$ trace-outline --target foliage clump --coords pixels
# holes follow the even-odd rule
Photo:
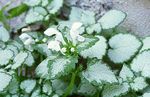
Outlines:
[[[143,39],[129,33],[125,30],[117,26],[123,22],[127,15],[124,12],[116,10],[111,10],[106,13],[97,21],[96,21],[94,13],[90,11],[86,11],[72,6],[70,14],[66,19],[60,17],[60,9],[63,5],[63,0],[25,0],[24,3],[29,8],[26,12],[27,14],[25,20],[27,27],[23,28],[19,35],[12,38],[7,30],[2,26],[0,28],[0,96],[5,97],[65,97],[73,95],[78,95],[88,97],[149,97],[150,95],[149,87],[150,69],[150,38],[148,37]],[[29,27],[38,23],[45,27],[40,29],[36,30],[36,31]],[[17,10],[14,7],[13,11]]]

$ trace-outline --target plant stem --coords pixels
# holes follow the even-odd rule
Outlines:
[[[63,96],[63,97],[67,97],[69,95],[73,88],[75,81],[76,76],[79,70],[79,68],[76,68],[78,69],[74,72],[72,74],[71,80],[69,85],[66,90],[66,91]]]

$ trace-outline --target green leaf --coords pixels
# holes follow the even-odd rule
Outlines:
[[[134,36],[130,34],[118,34],[114,36],[109,40],[109,44],[111,49],[108,50],[108,55],[112,62],[113,61],[115,63],[122,63],[127,61],[130,60],[131,57],[135,55],[135,54],[139,49],[141,46],[141,42]]]
[[[136,91],[142,90],[149,85],[146,83],[144,78],[142,77],[138,77],[136,78],[135,78],[133,83],[130,84],[131,88]]]
[[[20,88],[26,92],[27,93],[31,93],[36,85],[36,81],[34,80],[29,79],[22,81],[20,85]]]
[[[29,6],[36,6],[40,4],[41,2],[41,0],[25,0],[22,2]]]
[[[28,53],[22,51],[18,54],[17,55],[14,59],[14,64],[12,65],[12,69],[16,69],[22,65],[25,61],[28,56]]]
[[[85,58],[89,57],[87,58],[92,58],[103,59],[101,58],[105,55],[107,46],[106,41],[106,39],[102,36],[97,36],[99,40],[100,41],[98,41],[93,45],[87,49],[86,49],[82,51],[81,51],[80,55],[84,57]]]
[[[82,12],[81,18],[81,22],[86,26],[90,25],[95,24],[96,20],[95,22],[95,13],[91,11],[86,10]]]
[[[96,64],[90,64],[88,68],[86,69],[88,70],[83,71],[82,74],[83,78],[84,78],[90,82],[96,83],[95,82],[99,84],[106,83],[112,83],[117,82],[117,80],[114,74],[109,68],[109,67],[106,66],[106,64],[99,62],[94,63]]]
[[[51,50],[49,50],[47,44],[36,44],[34,47],[35,51],[36,50],[43,55],[47,56],[51,56],[52,54]]]
[[[55,14],[57,11],[58,13],[58,11],[63,5],[63,0],[53,0],[53,2],[52,0],[50,4],[48,4],[47,9],[48,10],[50,14]]]
[[[7,90],[10,92],[8,93],[15,94],[19,92],[19,82],[16,77],[13,76],[13,78],[8,87],[7,86]]]
[[[102,93],[103,97],[119,97],[124,94],[126,94],[129,90],[129,85],[126,83],[122,83],[124,84],[114,85],[116,84],[112,85],[106,85],[104,88],[103,92]]]
[[[10,38],[9,32],[2,26],[0,26],[0,40],[5,41],[3,42],[7,42]]]
[[[84,82],[80,83],[78,91],[78,93],[86,96],[94,96],[92,95],[96,94],[97,90],[96,89],[93,85],[86,81],[87,82]]]
[[[96,20],[95,22],[95,13],[91,11],[87,11],[86,9],[86,11],[80,8],[74,7],[73,6],[70,14],[69,17],[70,22],[71,21],[81,21],[85,26],[89,26],[90,25],[95,24]]]
[[[7,17],[12,18],[20,15],[29,9],[29,7],[25,4],[20,4],[20,5],[9,10],[8,11],[9,16]]]
[[[35,9],[30,9],[26,16],[25,21],[28,25],[29,24],[41,21],[44,19],[44,16],[41,14],[35,11],[33,10]]]
[[[145,51],[137,55],[136,59],[135,57],[131,64],[131,68],[134,72],[139,73],[143,76],[146,77],[150,78],[150,58],[149,60],[150,56],[150,50],[146,51]]]
[[[77,58],[73,57],[68,58],[64,57],[60,57],[62,58],[56,58],[55,60],[51,61],[51,64],[49,64],[50,70],[49,68],[51,78],[53,79],[54,78],[59,77],[63,75],[67,75],[67,74],[71,73],[72,70],[75,69],[75,63],[77,63]]]
[[[43,86],[42,89],[43,92],[48,95],[51,95],[52,91],[52,87],[50,82],[48,81],[46,81]]]
[[[27,52],[28,54],[28,55],[24,63],[25,64],[30,67],[34,64],[35,60],[34,61],[34,57],[33,57],[31,52]]]
[[[9,44],[11,45],[7,45],[6,49],[9,50],[13,51],[15,57],[19,52],[17,46],[13,45]]]
[[[111,10],[109,11],[105,14],[105,15],[101,17],[101,18],[97,21],[101,23],[103,29],[108,29],[113,28],[117,26],[122,22],[123,22],[126,17],[126,14],[124,12],[116,10]]]
[[[53,60],[57,57],[53,56],[51,57],[50,57],[42,61],[37,67],[35,71],[37,76],[40,76],[38,77],[49,79],[48,69],[49,71],[48,65],[50,60]]]
[[[140,51],[141,52],[145,50],[146,50],[150,49],[150,37],[147,37],[142,40],[143,44],[143,45]]]
[[[146,93],[144,93],[142,97],[150,97],[150,93],[148,92]]]
[[[131,70],[126,64],[124,64],[121,70],[119,76],[124,80],[122,81],[127,81],[132,79],[134,76],[133,72]]]
[[[4,72],[0,72],[0,92],[2,92],[9,84],[11,82],[12,76]]]
[[[0,66],[7,65],[12,58],[13,56],[13,52],[10,50],[0,50]]]
[[[94,24],[93,24],[87,27],[86,30],[88,34],[92,34],[93,32],[100,33],[102,29],[100,24],[98,23]]]
[[[59,95],[63,95],[65,91],[68,86],[68,83],[63,81],[59,79],[56,79],[51,81],[52,83],[52,87],[56,94],[57,93]]]

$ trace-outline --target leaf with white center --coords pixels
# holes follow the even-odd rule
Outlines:
[[[105,86],[103,91],[102,94],[103,96],[101,97],[119,97],[124,94],[126,94],[129,90],[130,87],[129,86],[127,83],[122,83],[124,84],[114,85],[116,84],[112,85],[107,85]]]
[[[71,12],[69,16],[70,21],[81,21],[85,26],[89,26],[90,25],[95,24],[95,13],[91,11],[87,11],[86,9],[86,11],[80,8],[74,7],[73,6]]]
[[[135,54],[139,49],[141,46],[141,42],[134,36],[130,34],[118,34],[114,36],[109,40],[110,49],[108,51],[108,55],[112,62],[113,61],[115,63],[122,63],[126,61],[130,60],[131,57],[135,55]]]
[[[27,52],[28,54],[28,55],[24,63],[25,64],[30,67],[32,66],[35,61],[33,56],[31,52]]]
[[[83,79],[84,78],[90,82],[95,82],[99,84],[106,83],[112,83],[117,82],[117,80],[114,74],[109,68],[108,66],[107,68],[107,65],[103,63],[99,62],[96,63],[88,66],[90,67],[86,68],[88,69],[82,72]]]
[[[37,6],[39,7],[34,7],[34,11],[40,14],[41,15],[46,16],[48,14],[46,10],[42,7],[41,7]]]
[[[0,66],[7,65],[12,58],[13,56],[13,52],[10,50],[0,50]]]
[[[87,11],[83,11],[81,17],[81,22],[86,26],[90,25],[95,24],[95,13],[91,11],[85,10]]]
[[[17,55],[19,51],[18,50],[17,46],[13,45],[7,45],[6,49],[13,51],[15,57]]]
[[[19,82],[15,76],[13,76],[13,78],[8,87],[7,86],[7,90],[10,92],[8,93],[15,94],[19,92]]]
[[[48,58],[42,61],[37,67],[35,71],[37,76],[40,76],[38,77],[49,79],[48,70],[50,69],[48,67],[49,61],[55,59],[57,57],[50,57],[52,58]]]
[[[10,38],[9,32],[2,26],[0,26],[0,40],[5,41],[3,42],[7,42]]]
[[[77,61],[78,60],[74,57],[70,58],[61,57],[63,58],[58,58],[54,59],[54,62],[53,60],[49,66],[50,68],[49,72],[50,70],[50,75],[52,79],[58,77],[63,76],[61,75],[66,75],[70,73],[71,73],[71,71],[75,68],[75,64]]]
[[[142,40],[143,44],[143,45],[140,51],[141,52],[145,50],[146,50],[150,49],[150,37],[147,37]]]
[[[132,79],[134,76],[133,72],[131,70],[126,64],[124,64],[121,70],[119,76],[124,80],[122,81],[126,81]]]
[[[41,21],[44,19],[44,16],[41,14],[35,11],[33,10],[35,9],[31,9],[31,11],[30,9],[26,16],[25,21],[27,24],[28,24]]]
[[[150,78],[150,50],[146,50],[148,51],[145,51],[137,55],[136,59],[135,57],[131,64],[131,68],[134,72],[141,73],[142,76]]]
[[[55,14],[63,5],[63,0],[53,0],[53,2],[52,0],[50,4],[48,4],[47,9],[48,10],[50,14]]]
[[[72,21],[77,21],[81,20],[83,10],[79,8],[75,7],[72,7],[71,14],[70,12],[69,19]]]
[[[8,86],[12,79],[12,76],[4,72],[0,72],[0,92],[1,92]]]
[[[87,27],[86,30],[88,34],[91,34],[95,32],[98,33],[100,33],[102,29],[100,24],[98,23],[94,24],[93,24]]]
[[[82,94],[86,96],[88,95],[89,96],[93,96],[97,91],[95,87],[91,84],[88,82],[84,82],[80,84],[78,91],[79,94]]]
[[[48,81],[46,82],[45,82],[42,88],[42,90],[45,94],[50,95],[51,95],[52,91],[52,87],[50,82]]]
[[[54,90],[56,94],[57,93],[59,95],[63,95],[66,90],[67,86],[68,88],[68,83],[67,83],[62,80],[58,79],[53,79],[55,80],[51,80],[52,84],[53,92]]]
[[[39,89],[38,87],[36,90],[35,89],[31,95],[31,97],[40,97],[41,91],[40,87]]]
[[[25,80],[21,82],[20,87],[20,88],[26,92],[27,93],[31,93],[34,88],[36,85],[36,81],[35,80],[27,79],[29,80]]]
[[[47,56],[51,56],[52,54],[51,50],[48,49],[48,45],[46,44],[36,44],[34,47],[35,51],[36,50],[43,55]]]
[[[123,22],[126,17],[126,14],[124,12],[116,10],[111,10],[109,11],[105,14],[105,15],[101,17],[101,18],[97,21],[101,23],[103,29],[108,29],[113,28],[117,26],[121,23]]]
[[[101,36],[97,36],[99,40],[93,45],[87,49],[86,49],[82,51],[81,51],[80,55],[84,57],[84,58],[88,58],[86,57],[91,58],[103,59],[101,58],[105,55],[107,46],[106,41],[106,39],[105,38]]]
[[[142,97],[150,97],[150,93],[148,92],[146,93],[144,93]]]
[[[36,6],[40,4],[41,2],[41,0],[25,0],[23,1],[26,5],[31,6]]]
[[[139,77],[135,78],[133,83],[130,84],[131,88],[136,91],[141,90],[145,89],[144,88],[148,86],[148,84],[146,83],[144,78],[142,77]]]
[[[14,59],[14,64],[12,65],[12,69],[16,69],[22,65],[28,56],[28,53],[26,52],[21,51],[18,55],[17,53],[17,55]]]

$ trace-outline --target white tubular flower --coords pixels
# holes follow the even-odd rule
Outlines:
[[[59,32],[59,31],[54,28],[48,28],[45,32],[44,30],[44,34],[48,36],[56,35],[61,32]]]
[[[82,23],[80,22],[74,22],[72,25],[70,32],[70,35],[72,39],[74,45],[76,45],[77,41],[78,41],[82,42],[86,39],[78,34],[80,34],[78,30],[79,30],[79,29],[82,25]]]
[[[54,51],[60,51],[61,50],[60,43],[59,41],[50,41],[48,44],[48,48]]]
[[[73,48],[71,48],[71,52],[75,52],[75,49]]]
[[[57,41],[63,42],[61,43],[65,44],[65,42],[61,33],[62,32],[60,32],[54,28],[49,28],[43,33],[48,36],[56,35],[55,41],[56,40]]]
[[[42,41],[45,42],[47,41],[47,38],[43,38]]]
[[[61,52],[64,56],[65,54],[65,53],[67,50],[64,46],[61,50]]]
[[[26,46],[27,45],[34,44],[35,42],[34,38],[33,40],[32,37],[25,33],[21,34],[19,37],[23,42]]]
[[[31,31],[31,28],[29,27],[25,28],[22,28],[21,30],[22,32]]]

